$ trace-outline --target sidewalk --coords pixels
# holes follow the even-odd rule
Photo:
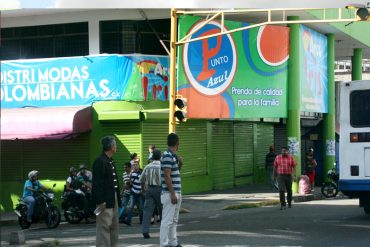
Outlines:
[[[183,196],[183,201],[182,205],[183,211],[192,212],[199,212],[213,210],[221,210],[226,207],[235,206],[248,203],[253,204],[257,204],[257,206],[261,203],[279,204],[279,195],[277,191],[272,189],[271,186],[265,185],[247,185],[245,186],[222,190],[217,190],[198,193]],[[316,187],[313,194],[299,195],[301,194],[293,194],[294,203],[322,199],[321,191],[321,187]],[[18,219],[14,212],[2,212],[0,221],[2,226],[17,224]]]

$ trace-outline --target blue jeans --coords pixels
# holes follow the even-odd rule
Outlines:
[[[139,211],[140,224],[142,222],[143,216],[143,198],[141,194],[138,194],[131,192],[130,197],[130,201],[128,205],[128,212],[127,219],[127,223],[131,223],[132,216],[132,212],[135,205],[136,205]]]
[[[23,197],[23,201],[27,204],[28,209],[27,214],[27,221],[31,222],[32,220],[33,210],[34,212],[35,198],[32,196],[28,196],[24,198]]]
[[[119,213],[119,219],[122,220],[126,217],[127,212],[125,212],[130,201],[130,194],[125,193],[124,192],[122,196],[122,200],[121,207]]]

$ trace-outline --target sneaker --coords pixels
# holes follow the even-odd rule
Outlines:
[[[285,210],[286,208],[286,206],[285,205],[281,205],[280,210]]]
[[[144,240],[145,239],[149,239],[150,237],[149,233],[143,233]]]
[[[292,206],[290,202],[288,205],[288,208],[291,208]]]

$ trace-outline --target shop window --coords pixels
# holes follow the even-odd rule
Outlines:
[[[0,56],[0,60],[23,59],[57,57],[80,56],[89,55],[88,38],[88,22],[83,22],[81,23],[72,23],[64,24],[46,25],[25,27],[3,28],[1,30],[2,43],[1,44],[2,52]]]
[[[113,53],[124,54],[137,53],[159,55],[167,55],[167,54],[153,31],[147,21],[139,21],[117,20],[113,21],[100,21],[100,53]],[[170,33],[170,19],[161,19],[159,20],[149,20],[154,29],[160,37],[160,39],[165,41],[169,39]]]

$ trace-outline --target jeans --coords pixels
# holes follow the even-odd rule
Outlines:
[[[178,246],[177,235],[177,227],[180,209],[182,200],[181,193],[176,193],[177,199],[177,204],[171,204],[171,194],[167,192],[168,193],[162,193],[161,197],[161,201],[163,205],[161,225],[160,228],[160,247],[171,246]]]
[[[159,215],[161,215],[162,208],[161,201],[160,196],[161,198],[161,190],[162,190],[161,186],[149,186],[146,192],[145,196],[145,200],[144,204],[143,213],[142,232],[145,233],[149,233],[150,224],[151,218],[153,214],[155,208],[157,207],[158,211],[159,211]]]
[[[27,214],[27,221],[31,222],[35,204],[35,198],[32,196],[28,196],[24,198],[23,197],[23,201],[27,204],[28,209]]]
[[[143,199],[142,194],[137,194],[131,191],[129,204],[128,208],[127,223],[129,223],[130,225],[132,218],[132,212],[135,204],[139,211],[140,224],[141,222],[142,224],[143,214]]]
[[[130,201],[130,194],[126,193],[123,193],[122,197],[122,201],[121,206],[119,213],[119,219],[122,220],[126,217],[127,213],[128,212],[125,212],[127,208]]]
[[[292,198],[292,176],[289,174],[278,174],[277,180],[278,179],[279,186],[280,202],[282,206],[284,206],[286,205],[285,198],[285,189],[287,192],[287,200],[289,205],[291,204]]]

